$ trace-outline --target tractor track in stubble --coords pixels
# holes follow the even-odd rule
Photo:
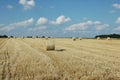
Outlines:
[[[61,77],[66,76],[63,74],[67,73],[66,74],[68,73],[69,75],[70,66],[67,65],[63,60],[64,59],[61,59],[53,53],[57,52],[55,51],[46,51],[43,49],[43,45],[42,48],[37,47],[39,46],[34,45],[34,43],[30,44],[23,40],[20,41],[28,45],[33,49],[37,51],[41,52],[47,56],[47,57],[51,59],[52,63],[53,62],[55,63],[53,65],[58,67],[59,69],[59,76]],[[58,80],[61,80],[59,77]],[[68,70],[63,69],[66,68]],[[63,67],[64,67],[65,68],[63,68]]]
[[[0,51],[5,45],[7,40],[3,40],[1,41],[0,42]],[[1,60],[0,63],[0,65],[3,65],[4,61]],[[2,53],[1,50],[0,53]],[[4,54],[4,53],[3,52],[3,54]]]
[[[1,46],[0,45],[1,48],[0,49],[5,48],[7,49],[2,51],[3,52],[3,56],[4,58],[2,63],[3,67],[2,68],[2,72],[1,77],[2,75],[1,80],[7,80],[5,79],[10,80],[11,80],[12,76],[11,70],[10,57],[8,50],[8,47],[6,46],[7,42],[7,40],[4,40]]]
[[[2,49],[5,44],[7,40],[4,40],[0,42],[0,49]]]
[[[12,76],[11,69],[10,61],[9,63],[10,57],[8,51],[4,52],[4,60],[2,72],[2,76],[1,80],[6,80],[4,79],[11,80]]]

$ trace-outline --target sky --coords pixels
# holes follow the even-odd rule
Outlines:
[[[105,34],[114,34],[112,33],[120,34],[120,0],[0,0],[0,35],[4,35],[23,36],[41,36],[60,37],[95,37],[96,35]]]

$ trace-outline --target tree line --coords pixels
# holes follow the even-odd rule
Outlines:
[[[47,36],[22,36],[22,38],[34,38],[32,37],[37,38],[45,38]],[[0,38],[15,38],[15,36],[10,36],[4,35],[0,35]],[[50,38],[49,36],[48,38]]]
[[[106,37],[115,38],[120,38],[120,34],[105,34],[101,35],[96,35],[95,38],[99,37],[102,38],[108,38]]]
[[[96,35],[95,38],[99,37],[102,38],[108,38],[106,37],[115,38],[120,38],[120,34],[104,34],[100,35]],[[39,38],[45,38],[47,36],[23,36],[23,38],[34,38],[32,37]],[[0,38],[10,38],[8,37],[13,38],[16,36],[10,36],[4,35],[0,35]],[[50,38],[49,36],[48,38]]]
[[[6,35],[0,35],[0,38],[8,38],[8,36]]]

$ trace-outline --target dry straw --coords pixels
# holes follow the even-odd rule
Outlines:
[[[55,41],[53,40],[46,40],[46,48],[47,52],[49,50],[55,50]]]

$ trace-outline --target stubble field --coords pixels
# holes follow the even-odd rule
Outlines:
[[[0,80],[120,80],[120,40],[104,40],[86,39],[73,41],[72,39],[69,39],[55,38],[55,51],[46,51],[45,48],[45,44],[46,40],[45,39],[35,38],[36,39],[28,38],[30,39],[26,38],[25,39],[19,38],[15,39],[11,38],[12,39],[0,39]]]

